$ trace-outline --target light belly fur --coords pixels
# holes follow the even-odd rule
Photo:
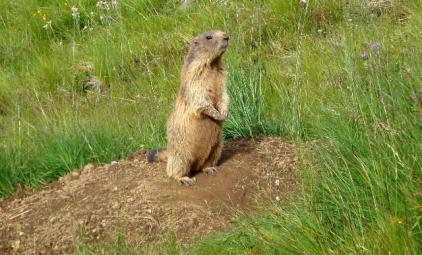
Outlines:
[[[222,124],[208,117],[198,118],[194,116],[184,117],[179,118],[175,115],[186,116],[185,114],[181,114],[173,113],[169,120],[173,124],[168,126],[168,139],[171,144],[169,144],[168,148],[174,150],[178,155],[182,155],[192,163],[192,170],[201,170],[204,164],[209,157],[211,152],[212,152],[221,140]]]

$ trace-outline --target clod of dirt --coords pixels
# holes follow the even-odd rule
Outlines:
[[[86,173],[91,171],[95,169],[95,165],[91,163],[86,165],[85,165],[83,169],[83,173],[84,172]]]
[[[174,231],[182,244],[186,244],[207,234],[228,228],[233,220],[234,211],[240,210],[252,212],[258,186],[272,188],[272,192],[266,196],[268,200],[282,200],[297,185],[294,176],[295,158],[293,152],[293,145],[276,138],[250,138],[226,142],[219,170],[216,176],[210,176],[200,173],[196,174],[197,184],[192,187],[185,187],[166,177],[164,163],[147,164],[145,149],[131,155],[128,159],[97,167],[92,164],[86,165],[81,171],[74,172],[39,190],[29,191],[4,200],[0,200],[0,254],[24,253],[55,254],[73,251],[78,239],[82,239],[90,245],[113,240],[123,231],[129,244],[136,246],[142,246],[151,241],[159,241],[165,238],[168,232]],[[271,187],[276,182],[276,187]]]

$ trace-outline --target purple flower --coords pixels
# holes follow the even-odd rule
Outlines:
[[[371,48],[372,50],[377,52],[377,50],[378,52],[380,48],[380,44],[376,42],[372,44],[371,43]]]
[[[361,54],[361,58],[364,60],[367,60],[369,57],[369,55],[367,51],[363,51]]]

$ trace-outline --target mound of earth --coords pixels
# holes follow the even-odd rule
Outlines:
[[[18,253],[29,254],[55,254],[65,252],[72,252],[81,241],[91,245],[115,240],[119,234],[124,234],[128,244],[138,247],[157,240],[163,240],[170,233],[174,233],[182,244],[187,244],[192,241],[210,233],[227,229],[233,220],[233,214],[239,211],[252,212],[257,193],[261,199],[283,200],[287,192],[295,188],[294,168],[295,160],[293,152],[293,144],[276,138],[246,138],[226,142],[218,174],[214,176],[208,176],[202,173],[196,174],[197,184],[191,187],[185,187],[166,177],[165,170],[165,163],[147,163],[145,151],[141,150],[125,160],[100,166],[88,165],[39,190],[28,190],[20,192],[11,198],[0,200],[0,254]]]

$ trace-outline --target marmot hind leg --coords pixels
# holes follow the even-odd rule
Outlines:
[[[190,172],[191,168],[191,163],[190,165],[189,161],[178,155],[172,155],[168,157],[166,172],[167,171],[168,176],[173,178],[175,179],[180,183],[187,186],[191,186],[195,184],[196,182],[196,178],[191,178],[188,176]]]
[[[218,170],[217,167],[217,165],[221,157],[223,145],[223,143],[221,140],[214,148],[209,157],[205,163],[203,167],[202,171],[208,175],[216,175]]]

